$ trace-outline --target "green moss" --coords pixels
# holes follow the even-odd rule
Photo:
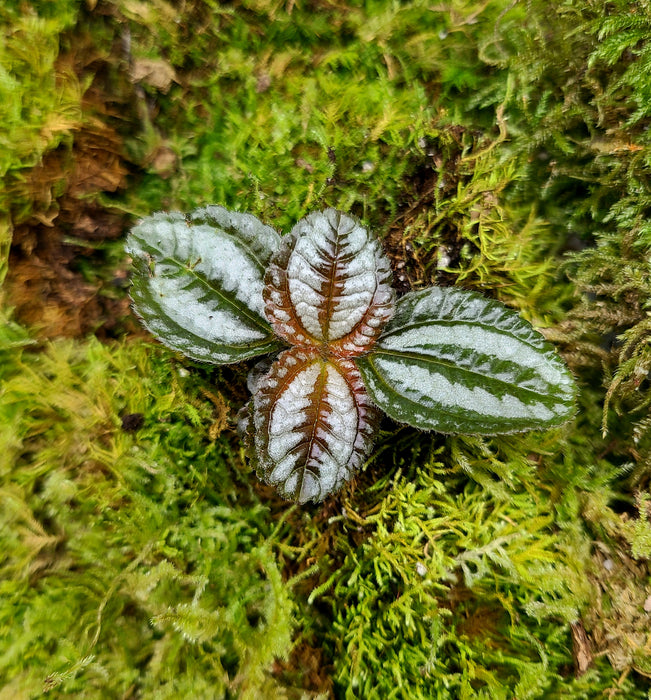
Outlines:
[[[254,693],[273,686],[268,674],[273,658],[285,656],[290,648],[291,605],[268,541],[271,526],[266,509],[240,485],[239,460],[224,439],[212,441],[195,425],[213,420],[213,404],[201,398],[196,381],[181,371],[167,354],[151,346],[61,342],[50,345],[37,355],[26,354],[6,372],[0,397],[3,495],[1,536],[4,555],[2,583],[0,676],[20,696],[31,696],[43,689],[78,697],[122,697],[129,688],[166,697],[222,693],[228,688]],[[142,424],[134,433],[126,429]]]
[[[440,136],[439,123],[445,112],[437,98],[442,86],[436,80],[446,69],[445,59],[451,54],[466,64],[481,65],[462,35],[473,26],[443,12],[432,12],[422,1],[400,6],[374,2],[366,6],[320,6],[318,13],[296,4],[289,12],[273,3],[247,3],[237,13],[229,9],[211,10],[201,4],[190,11],[188,21],[171,28],[163,17],[155,28],[140,22],[125,2],[138,51],[165,61],[183,76],[167,96],[156,95],[163,109],[150,117],[152,127],[179,158],[179,176],[162,181],[154,171],[143,183],[133,208],[148,213],[162,205],[186,209],[208,200],[253,212],[286,228],[309,210],[326,204],[361,213],[376,225],[395,215],[408,196],[403,183],[420,167],[431,167],[431,157],[425,156],[428,142]],[[188,50],[180,26],[198,26]],[[446,91],[467,80],[450,77]],[[136,151],[147,150],[143,140],[131,143]],[[483,23],[491,20],[476,9]],[[444,43],[437,37],[451,33]]]
[[[0,176],[4,177],[10,171],[37,165],[45,150],[55,147],[80,121],[80,88],[72,74],[57,70],[56,61],[59,54],[59,35],[74,24],[77,17],[79,3],[75,0],[61,0],[43,5],[40,10],[21,3],[6,2],[0,12],[0,23],[4,37],[0,54],[0,118],[3,124],[0,163]]]
[[[216,407],[244,403],[243,377],[181,367],[167,352],[134,342],[105,346],[83,340],[30,350],[29,334],[6,322],[0,336],[0,476],[3,492],[0,675],[14,697],[34,696],[47,684],[53,696],[120,697],[132,687],[144,697],[291,696],[290,684],[345,697],[646,698],[648,694],[648,501],[651,440],[648,333],[649,267],[649,9],[646,2],[450,3],[441,9],[425,2],[281,3],[258,0],[231,6],[211,1],[171,4],[119,1],[99,3],[100,12],[74,2],[9,4],[1,11],[8,40],[0,51],[0,86],[5,124],[3,210],[22,217],[34,207],[24,183],[46,150],[70,144],[70,125],[78,116],[80,88],[74,76],[56,71],[60,45],[72,47],[78,34],[92,37],[106,62],[101,77],[121,99],[134,98],[119,116],[100,116],[124,135],[132,164],[130,192],[103,201],[138,216],[164,207],[186,210],[211,202],[254,213],[284,231],[309,210],[328,205],[355,211],[383,235],[402,290],[434,283],[475,287],[521,310],[561,348],[581,387],[576,420],[561,431],[489,441],[418,434],[386,423],[377,458],[342,498],[301,512],[255,494],[231,433],[216,437],[224,422]],[[572,623],[583,624],[592,645],[588,670],[578,675]],[[168,90],[151,77],[133,78],[133,63],[147,59],[173,78]],[[293,615],[295,650],[282,675],[270,675],[274,657],[289,653]],[[134,433],[121,429],[126,414],[143,414],[143,427]]]
[[[449,455],[437,449],[429,455],[417,451],[404,458],[405,470],[385,479],[381,489],[364,506],[365,512],[345,512],[338,520],[345,544],[343,561],[333,575],[333,589],[325,595],[333,607],[334,627],[327,637],[333,648],[337,680],[343,697],[475,697],[510,697],[512,693],[537,698],[555,686],[555,673],[568,662],[568,624],[590,591],[581,580],[581,561],[586,557],[566,535],[553,531],[553,505],[546,497],[518,487],[493,492],[449,473],[449,459],[464,463],[456,447]],[[354,546],[358,532],[365,535],[360,545]],[[413,458],[418,467],[407,467]]]
[[[5,184],[0,190],[0,284],[4,278],[15,219],[22,220],[31,212],[34,194],[26,181],[29,177],[29,169],[37,165],[45,152],[65,142],[70,144],[72,131],[79,125],[81,116],[81,89],[76,77],[71,71],[57,65],[60,34],[75,23],[79,3],[75,0],[62,0],[46,4],[39,9],[23,3],[5,2],[0,10],[0,101],[0,178]]]

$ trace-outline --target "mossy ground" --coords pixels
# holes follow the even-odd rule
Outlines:
[[[0,340],[0,589],[0,698],[185,698],[649,698],[651,684],[651,524],[650,183],[651,5],[646,2],[405,2],[248,2],[98,0],[8,1],[0,11],[4,41],[0,43],[0,274],[4,278]],[[577,378],[580,391],[576,418],[560,430],[494,439],[423,434],[385,421],[375,455],[363,473],[337,497],[317,506],[291,507],[254,479],[234,432],[234,416],[246,399],[246,366],[216,369],[195,366],[152,343],[129,314],[123,235],[136,217],[162,208],[188,210],[211,202],[251,212],[284,231],[311,209],[330,205],[358,214],[383,236],[401,292],[435,283],[478,289],[518,309],[556,343]]]

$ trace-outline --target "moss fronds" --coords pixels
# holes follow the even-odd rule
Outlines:
[[[128,692],[174,697],[238,691],[251,697],[273,691],[269,672],[273,659],[285,657],[291,647],[292,605],[266,535],[270,532],[267,508],[241,490],[240,462],[225,440],[214,442],[196,425],[211,423],[215,407],[165,352],[140,344],[105,346],[93,341],[84,345],[64,341],[52,344],[39,354],[26,353],[5,372],[1,395],[2,548],[5,553],[0,625],[4,631],[0,678],[14,689],[16,696],[32,696],[44,690],[87,697],[122,697]]]
[[[125,272],[117,240],[129,217],[214,203],[253,213],[285,230],[309,211],[329,206],[351,211],[383,235],[400,291],[437,284],[473,287],[518,309],[559,346],[581,385],[575,422],[555,432],[490,441],[419,434],[385,423],[379,455],[342,498],[320,507],[289,511],[245,474],[228,416],[244,402],[244,377],[183,366],[171,355],[134,337],[108,346],[81,337],[92,325],[79,324],[75,340],[42,345],[4,315],[0,333],[0,542],[4,556],[0,587],[0,679],[10,697],[34,697],[47,688],[51,697],[300,697],[302,692],[341,698],[649,698],[649,497],[651,454],[649,322],[651,228],[649,107],[651,103],[649,3],[598,0],[471,3],[314,3],[253,0],[231,5],[211,1],[133,3],[127,0],[10,2],[1,9],[0,113],[3,117],[0,201],[0,278],[14,230],[14,255],[46,261],[10,271],[11,280],[44,278],[48,289],[73,269],[86,285],[66,286],[69,308],[99,296],[122,300]],[[75,173],[98,144],[81,133],[101,139],[112,177],[75,196]],[[76,253],[56,268],[41,252],[53,242]],[[102,306],[108,317],[124,316],[126,307]]]

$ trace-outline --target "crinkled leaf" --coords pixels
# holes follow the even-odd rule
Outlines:
[[[252,426],[257,471],[262,479],[275,486],[283,497],[303,503],[310,500],[319,502],[335,491],[357,471],[370,451],[378,413],[371,405],[357,368],[350,360],[328,360],[315,350],[293,348],[282,353],[274,363],[266,376],[257,382],[257,388],[253,397]]]
[[[385,328],[370,354],[356,359],[373,402],[396,420],[419,428],[451,433],[499,434],[560,425],[573,414],[575,388],[571,375],[551,345],[521,317],[501,304],[473,292],[452,288],[433,288],[408,294],[398,302],[394,318]]]
[[[326,346],[329,354],[347,357],[358,355],[368,350],[393,312],[395,294],[391,286],[391,273],[389,263],[376,237],[370,234],[357,219],[332,209],[312,214],[301,220],[283,240],[282,246],[273,258],[265,279],[264,297],[266,314],[278,335],[297,347]]]
[[[280,245],[280,235],[251,215],[228,211],[222,207],[210,206],[198,210],[187,216],[177,213],[158,213],[143,220],[130,232],[126,247],[134,262],[133,284],[130,292],[136,311],[149,331],[165,344],[193,359],[215,363],[231,363],[278,349],[281,345],[275,337],[264,315],[262,293],[264,272],[271,256]]]

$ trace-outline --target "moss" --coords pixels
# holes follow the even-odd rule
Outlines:
[[[4,177],[9,171],[35,166],[45,151],[56,146],[80,123],[80,88],[73,76],[55,68],[59,52],[59,35],[76,22],[79,2],[68,0],[60,0],[40,9],[11,2],[4,4],[0,15],[5,37],[0,54],[0,92],[3,128],[2,157],[0,161],[0,174]]]
[[[27,188],[44,154],[79,159],[71,126],[97,118],[131,188],[97,186],[86,198],[129,216],[214,202],[255,214],[285,230],[309,210],[328,205],[354,211],[384,235],[400,291],[436,283],[474,287],[519,309],[559,345],[582,386],[575,421],[560,431],[488,441],[418,434],[385,422],[377,456],[342,497],[298,512],[256,486],[244,468],[225,413],[245,402],[244,370],[229,374],[188,366],[137,337],[106,346],[82,338],[40,346],[17,324],[2,325],[0,410],[3,507],[0,675],[14,697],[36,695],[46,684],[53,696],[301,696],[296,687],[343,697],[646,697],[648,693],[648,504],[650,451],[648,326],[649,270],[648,11],[645,2],[466,3],[364,3],[190,2],[181,5],[106,0],[98,3],[11,3],[0,11],[10,40],[0,51],[6,110],[5,185],[0,193],[6,233],[25,216],[50,212],[56,226],[79,241],[73,221],[59,213],[71,170],[62,166],[44,196]],[[122,276],[123,262],[113,242],[101,265],[89,254],[72,262],[90,279]],[[91,47],[73,76],[57,58],[80,46]],[[105,210],[83,210],[100,224]],[[25,50],[38,39],[40,53]]]
[[[5,184],[0,190],[0,283],[4,280],[14,222],[8,214],[11,210],[24,217],[31,205],[31,194],[25,184],[28,169],[38,164],[44,152],[70,140],[72,130],[79,125],[81,113],[81,91],[75,76],[56,66],[59,53],[58,39],[61,32],[75,23],[78,2],[62,0],[39,12],[31,6],[21,8],[19,3],[5,3],[0,11],[0,30],[4,39],[0,44],[0,122],[3,126],[0,138],[0,176]]]
[[[225,441],[211,441],[195,425],[211,421],[214,405],[201,396],[196,382],[156,348],[140,344],[105,346],[61,341],[48,346],[39,354],[26,353],[6,371],[1,395],[3,504],[1,535],[4,558],[0,622],[3,632],[0,675],[17,696],[31,696],[45,689],[60,697],[122,697],[128,690],[171,697],[220,693],[228,689],[255,694],[274,687],[268,675],[273,658],[285,656],[290,646],[291,605],[270,545],[268,510],[241,488],[237,457]],[[130,432],[127,416],[139,415],[142,428]]]

